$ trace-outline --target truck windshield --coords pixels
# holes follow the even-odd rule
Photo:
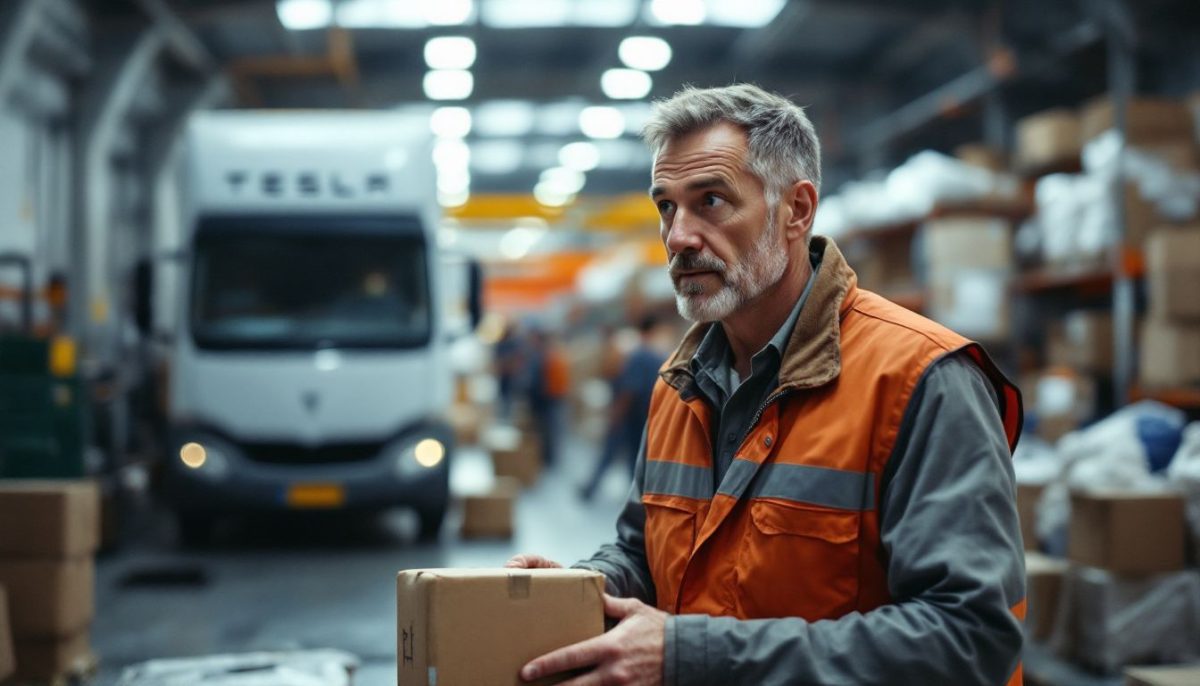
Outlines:
[[[192,335],[198,347],[222,349],[319,348],[399,348],[425,345],[432,330],[425,244],[418,232],[397,235],[376,231],[360,233],[306,231],[296,232],[276,229],[264,231],[246,230],[199,231],[196,238],[191,300]]]

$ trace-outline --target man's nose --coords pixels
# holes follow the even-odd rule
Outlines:
[[[702,238],[696,222],[691,221],[687,214],[682,211],[677,211],[667,231],[665,239],[665,245],[669,254],[678,254],[686,252],[699,252],[703,246]]]

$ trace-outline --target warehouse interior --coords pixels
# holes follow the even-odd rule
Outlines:
[[[864,288],[979,343],[1023,395],[1022,436],[1012,457],[1013,495],[1025,552],[1024,682],[1037,685],[1200,684],[1200,4],[1190,0],[304,0],[4,0],[0,5],[0,390],[0,684],[398,684],[410,645],[397,620],[398,571],[501,568],[516,553],[536,553],[570,566],[614,539],[644,422],[625,400],[650,358],[660,367],[691,326],[679,313],[651,183],[655,158],[640,136],[656,105],[683,88],[752,83],[803,106],[821,142],[821,193],[812,232],[835,242]]]

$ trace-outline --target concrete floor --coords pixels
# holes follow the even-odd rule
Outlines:
[[[315,517],[230,522],[217,532],[213,547],[198,552],[177,546],[172,523],[165,515],[146,513],[128,545],[97,560],[96,609],[92,641],[100,660],[99,685],[115,684],[123,668],[148,659],[263,650],[334,648],[349,651],[363,662],[354,682],[358,686],[395,685],[395,573],[406,568],[500,566],[515,552],[538,552],[568,564],[588,555],[600,544],[612,538],[615,519],[625,495],[625,473],[612,469],[595,499],[585,506],[576,498],[576,486],[585,479],[593,463],[596,449],[579,439],[570,440],[563,465],[547,474],[519,500],[515,538],[502,541],[461,541],[457,534],[457,511],[451,514],[436,545],[414,542],[415,521],[403,511],[376,518]],[[490,479],[490,463],[482,452],[464,450],[452,470],[452,488],[457,492],[469,491]]]

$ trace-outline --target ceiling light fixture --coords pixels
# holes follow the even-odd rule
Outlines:
[[[472,116],[469,109],[462,107],[451,106],[449,107],[440,107],[434,110],[430,117],[430,129],[437,138],[464,138],[470,133],[472,125]]]
[[[473,90],[473,77],[471,71],[461,70],[431,70],[424,75],[423,86],[426,97],[432,100],[460,100],[468,98]]]
[[[583,141],[577,141],[566,145],[559,151],[558,158],[560,164],[564,167],[582,172],[586,172],[596,168],[599,163],[599,150],[594,143]]]
[[[424,56],[426,63],[430,69],[468,69],[474,64],[477,54],[476,44],[471,38],[463,36],[441,36],[432,38],[426,42],[424,49]]]
[[[587,137],[595,139],[611,139],[620,137],[624,133],[625,123],[622,113],[614,107],[606,106],[591,106],[583,109],[579,116],[579,123],[580,129]]]
[[[601,88],[605,95],[612,99],[627,99],[634,100],[646,97],[652,88],[652,78],[645,72],[634,69],[615,68],[606,70],[601,77]]]
[[[279,0],[276,5],[277,15],[282,25],[289,30],[308,30],[328,27],[333,20],[333,10],[330,0]]]
[[[623,39],[618,48],[618,55],[621,61],[629,68],[647,71],[654,71],[661,70],[669,64],[672,57],[672,50],[668,42],[658,37],[648,36],[633,36]]]
[[[661,25],[698,25],[704,22],[706,15],[706,8],[703,0],[652,0],[648,7],[649,19],[654,23]]]

